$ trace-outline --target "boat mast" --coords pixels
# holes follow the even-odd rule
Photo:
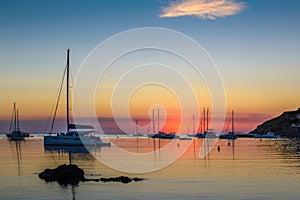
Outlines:
[[[11,132],[13,127],[14,114],[13,112],[10,124],[9,132]]]
[[[158,128],[158,134],[160,130],[159,123],[159,108],[157,111],[158,118],[157,122]]]
[[[193,113],[193,134],[195,134],[195,118]]]
[[[17,131],[20,131],[19,122],[19,120],[18,109],[16,111],[17,119],[16,123],[17,121]]]
[[[209,108],[207,108],[206,116],[207,118],[206,122],[207,124],[207,132],[209,128],[208,126],[209,122],[208,123],[209,119],[208,121]]]
[[[203,114],[203,133],[205,133],[206,129],[206,118],[205,109],[204,107]]]
[[[66,111],[67,113],[66,112],[67,122],[67,132],[69,132],[69,57],[70,49],[67,49],[67,76],[66,91]]]
[[[16,131],[17,130],[17,126],[16,121],[17,120],[16,117],[16,104],[14,101],[14,106],[13,113],[14,117],[13,124],[13,129],[14,127],[13,131]]]
[[[234,134],[234,111],[232,109],[232,134]]]
[[[153,133],[155,133],[155,125],[154,112],[154,108],[152,111],[152,123],[153,129]]]

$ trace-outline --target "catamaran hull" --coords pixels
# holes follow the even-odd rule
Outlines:
[[[110,146],[110,145],[109,141],[108,143],[103,142],[100,140],[102,142],[96,141],[95,141],[87,137],[79,137],[61,136],[44,136],[44,145],[55,146]]]
[[[25,139],[25,136],[15,136],[11,135],[9,138],[10,140],[15,141],[20,141]]]
[[[225,135],[220,135],[220,137],[218,138],[222,139],[235,140],[239,137],[235,135],[223,134]]]

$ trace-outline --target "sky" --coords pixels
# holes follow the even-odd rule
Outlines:
[[[134,28],[149,27],[157,27],[166,28],[181,32],[192,38],[204,47],[218,67],[223,81],[226,93],[226,104],[228,112],[235,110],[236,126],[237,131],[250,131],[262,122],[280,114],[284,111],[297,109],[300,105],[299,77],[300,71],[299,65],[300,39],[300,14],[298,10],[300,2],[296,0],[197,0],[179,0],[175,1],[167,0],[132,0],[124,1],[110,0],[92,1],[60,0],[46,1],[30,0],[26,1],[2,0],[0,4],[0,92],[1,96],[0,105],[0,132],[7,132],[12,111],[13,104],[15,100],[20,111],[21,124],[26,131],[39,132],[43,130],[47,120],[52,111],[58,88],[66,62],[66,48],[71,48],[71,63],[74,78],[81,64],[91,50],[101,42],[115,34]],[[130,108],[133,119],[138,119],[147,125],[143,120],[149,121],[148,111],[150,106],[160,100],[152,98],[151,92],[154,88],[144,88],[144,93],[133,95]],[[96,100],[98,117],[107,119],[111,117],[100,102],[106,98],[105,94]],[[180,115],[175,97],[171,103],[165,102],[169,115],[173,119]],[[162,97],[172,99],[167,92],[161,92],[161,88],[156,88],[153,93],[162,95]],[[62,106],[57,118],[64,118],[64,110]],[[173,131],[172,125],[176,127],[176,120],[165,131]],[[210,107],[209,100],[199,107]],[[144,99],[142,94],[148,94]],[[147,103],[143,104],[146,97]]]

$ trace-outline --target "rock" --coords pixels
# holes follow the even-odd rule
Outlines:
[[[78,181],[85,181],[84,173],[85,172],[76,165],[72,165],[74,164],[69,165],[63,164],[65,165],[61,165],[54,169],[47,169],[40,173],[39,174],[39,178],[43,179],[47,182],[51,182],[56,181],[60,184],[63,185],[71,184],[72,185],[76,185],[80,182]]]
[[[136,177],[135,176],[132,180],[136,182],[138,182],[146,179]]]
[[[118,176],[120,177],[105,178],[100,178],[100,181],[105,182],[121,182],[126,184],[133,181],[132,180],[132,179],[128,177],[122,176]]]
[[[39,177],[47,182],[52,182],[57,181],[59,184],[64,185],[69,185],[67,184],[73,185],[77,185],[80,181],[84,182],[88,181],[92,181],[99,182],[99,181],[106,182],[119,182],[127,184],[133,181],[135,181],[135,182],[144,180],[145,179],[134,177],[136,178],[130,178],[126,176],[112,177],[108,178],[92,179],[86,179],[84,176],[84,171],[77,166],[72,164],[70,165],[63,164],[65,165],[61,165],[54,169],[45,169],[43,172],[39,173]]]
[[[299,137],[300,135],[300,107],[298,110],[294,111],[287,111],[283,113],[279,116],[269,120],[259,125],[258,125],[256,129],[250,132],[252,134],[265,134],[269,132],[270,131],[278,135],[285,137]]]

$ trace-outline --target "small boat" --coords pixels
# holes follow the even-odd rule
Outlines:
[[[101,146],[110,146],[110,142],[106,143],[102,141],[100,137],[96,137],[91,135],[88,135],[94,132],[94,128],[92,126],[86,125],[70,124],[69,113],[69,55],[70,51],[71,50],[67,49],[67,57],[66,74],[67,78],[66,82],[66,100],[67,104],[66,109],[66,119],[67,129],[66,133],[61,133],[54,135],[51,134],[53,129],[55,119],[55,113],[53,118],[50,133],[50,135],[44,136],[44,145],[67,146],[96,146],[94,145]],[[59,97],[57,100],[56,108],[58,108]],[[61,87],[59,91],[61,92]],[[59,92],[59,96],[60,98],[60,94]],[[64,81],[64,76],[63,79]],[[57,109],[55,112],[56,113]]]
[[[138,132],[138,120],[136,120],[136,131],[133,135],[133,137],[143,137],[144,135],[142,133]]]
[[[235,133],[229,132],[230,133],[220,135],[220,137],[218,138],[223,139],[234,140],[238,138],[238,137]]]
[[[141,133],[134,133],[133,136],[136,137],[142,137],[145,136]]]
[[[188,137],[196,137],[197,134],[187,134]]]
[[[236,134],[238,138],[255,138],[255,135],[254,134],[250,134],[249,132],[249,134],[243,133],[236,133],[235,136]]]
[[[192,138],[187,136],[183,136],[185,137],[179,137],[179,140],[192,140]]]
[[[11,133],[5,135],[11,140],[14,141],[24,140],[26,135],[21,132],[20,130],[19,123],[19,119],[18,110],[16,108],[16,103],[14,103],[13,114],[11,123],[10,127],[10,131]]]
[[[157,127],[158,133],[155,133],[155,129],[154,116],[154,111],[153,109],[152,116],[153,130],[153,134],[148,134],[148,137],[154,138],[165,139],[175,139],[180,137],[174,133],[167,133],[160,131],[158,130],[160,130],[159,121],[159,110],[157,110]]]
[[[174,133],[166,133],[159,131],[160,132],[151,136],[153,138],[168,139],[175,139],[180,137]]]
[[[205,109],[204,107],[203,116],[203,121],[204,129],[203,133],[197,133],[195,136],[195,137],[200,138],[219,138],[219,137],[214,131],[214,130],[209,128],[209,109],[207,108],[205,113]],[[206,124],[206,128],[205,126]]]
[[[221,134],[219,138],[222,139],[234,140],[238,138],[239,137],[235,134],[234,129],[234,111],[232,111],[231,119],[232,125],[232,131],[227,133],[228,134]]]
[[[256,134],[254,135],[256,139],[257,138],[264,138],[273,139],[277,139],[282,138],[278,135],[276,135],[272,132],[268,132],[267,134]]]
[[[219,136],[212,130],[214,129],[208,129],[208,131],[204,133],[204,137],[207,138],[219,138]]]
[[[206,134],[204,133],[197,133],[195,136],[195,137],[200,138],[205,138]]]

